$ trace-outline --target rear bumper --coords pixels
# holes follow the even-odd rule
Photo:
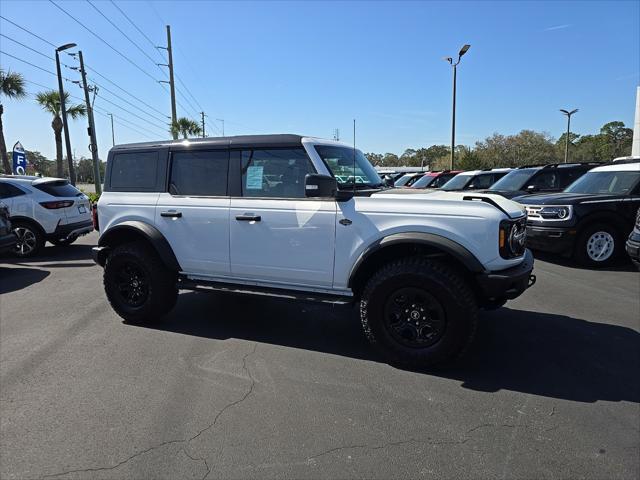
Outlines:
[[[87,234],[93,231],[93,222],[91,218],[84,221],[70,224],[61,225],[59,224],[54,231],[54,232],[48,235],[48,238],[57,239],[64,239],[68,238],[72,236],[78,236]]]
[[[531,272],[533,271],[534,259],[530,250],[527,249],[522,263],[515,267],[504,270],[479,274],[477,277],[477,283],[480,289],[480,294],[483,299],[513,299],[519,296],[527,289],[535,283],[535,277]]]
[[[0,236],[0,252],[3,252],[9,250],[15,246],[16,242],[16,236],[12,233],[11,233],[4,235]]]
[[[564,253],[570,253],[573,249],[575,238],[575,228],[547,227],[527,225],[527,247],[536,250],[559,254]]]

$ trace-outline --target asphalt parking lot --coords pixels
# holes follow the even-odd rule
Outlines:
[[[0,479],[65,478],[441,478],[639,478],[640,467],[640,274],[630,267],[605,271],[583,270],[550,258],[536,261],[537,284],[522,297],[494,312],[484,312],[476,341],[463,362],[435,372],[409,372],[389,366],[372,354],[362,334],[354,309],[259,298],[182,292],[175,311],[161,324],[148,328],[126,324],[110,309],[102,290],[102,270],[93,264],[89,249],[98,236],[91,234],[69,247],[47,247],[43,256],[29,261],[0,257]]]

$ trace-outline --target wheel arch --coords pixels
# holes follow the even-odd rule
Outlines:
[[[167,268],[178,273],[181,269],[180,265],[169,243],[162,233],[155,227],[141,221],[131,220],[123,222],[111,227],[102,234],[97,245],[104,248],[100,249],[97,260],[99,264],[104,265],[108,250],[122,244],[137,241],[144,241],[150,244],[161,260]]]
[[[601,211],[599,212],[595,212],[585,216],[581,219],[576,226],[577,235],[580,235],[587,228],[595,224],[604,224],[613,228],[620,235],[624,235],[621,227],[625,222],[624,217],[615,211]]]
[[[44,229],[37,220],[29,217],[17,215],[18,216],[10,216],[10,220],[12,224],[20,222],[23,223],[27,223],[31,225],[36,228],[43,237],[47,235],[46,231]]]
[[[394,259],[415,255],[439,257],[444,257],[466,278],[471,280],[474,275],[485,271],[483,265],[468,249],[456,242],[440,235],[422,232],[404,232],[390,235],[376,241],[362,252],[351,269],[347,286],[352,289],[355,295],[359,295],[362,291],[367,280],[373,273],[385,263]]]

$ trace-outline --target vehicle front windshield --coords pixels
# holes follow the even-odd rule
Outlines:
[[[428,174],[423,176],[412,184],[411,187],[414,188],[418,189],[425,188],[429,187],[432,182],[437,178],[435,175],[428,175]]]
[[[534,168],[525,168],[512,171],[491,186],[489,190],[506,191],[516,191],[523,190],[524,185],[538,169]]]
[[[640,180],[640,171],[603,171],[595,172],[591,171],[586,173],[564,190],[568,193],[588,194],[626,195],[631,193]]]
[[[465,188],[474,177],[474,175],[457,175],[452,178],[443,185],[442,184],[441,190],[461,190]]]
[[[412,179],[414,175],[412,174],[405,174],[397,180],[395,181],[394,186],[397,187],[401,187],[406,186],[408,182]]]
[[[380,187],[384,184],[377,172],[362,152],[356,149],[347,147],[328,145],[314,145],[315,150],[337,180],[339,188],[353,187],[355,182],[356,187],[361,186],[361,188]]]

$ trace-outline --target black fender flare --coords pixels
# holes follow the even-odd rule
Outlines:
[[[421,232],[404,232],[388,235],[378,240],[366,248],[360,255],[352,267],[349,276],[348,287],[353,288],[353,281],[356,276],[359,269],[372,254],[384,248],[394,245],[406,243],[418,244],[428,246],[441,251],[450,255],[460,262],[469,271],[473,273],[484,273],[486,270],[479,260],[466,248],[453,240],[437,234]]]
[[[101,255],[105,255],[110,245],[120,243],[115,240],[119,235],[132,233],[141,236],[151,244],[162,261],[168,269],[177,272],[181,271],[180,265],[169,243],[162,233],[157,228],[142,221],[130,220],[118,224],[110,228],[101,235],[97,246],[104,248],[99,249]]]

